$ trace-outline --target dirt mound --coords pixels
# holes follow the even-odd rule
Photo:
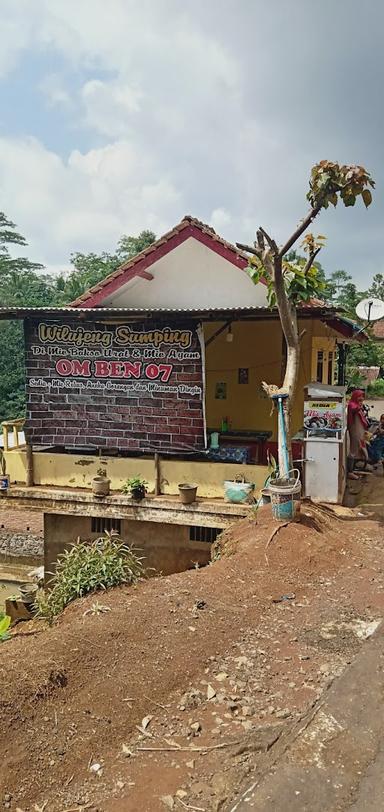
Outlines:
[[[208,810],[221,809],[248,770],[261,765],[260,756],[316,698],[328,680],[341,671],[356,648],[356,634],[351,645],[336,624],[371,621],[383,613],[382,575],[384,564],[380,527],[374,521],[342,521],[314,508],[306,509],[300,523],[283,527],[272,537],[275,526],[266,511],[260,511],[257,524],[250,520],[239,521],[220,541],[222,558],[206,568],[150,580],[132,588],[120,588],[73,603],[52,629],[36,622],[1,647],[2,773],[0,779],[0,798],[8,808],[29,811],[41,806],[48,812],[89,808],[115,812],[150,812],[194,806]],[[333,646],[322,645],[322,628],[334,622]],[[97,615],[89,611],[97,600],[111,610]]]

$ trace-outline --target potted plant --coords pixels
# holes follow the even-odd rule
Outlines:
[[[190,504],[196,501],[197,485],[189,483],[182,483],[178,486],[179,488],[180,499],[183,504]]]
[[[133,499],[137,501],[141,501],[146,495],[147,491],[146,487],[148,483],[143,479],[138,476],[126,480],[124,484],[122,489],[123,493],[130,494]]]
[[[97,476],[93,477],[91,484],[94,495],[100,497],[108,496],[110,492],[110,480],[106,474],[106,469],[99,468],[97,472]]]

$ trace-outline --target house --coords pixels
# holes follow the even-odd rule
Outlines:
[[[1,308],[0,318],[24,319],[25,326],[28,409],[24,428],[27,445],[4,443],[7,468],[12,484],[8,496],[16,504],[45,511],[46,569],[51,569],[59,551],[78,536],[93,538],[104,529],[118,528],[129,541],[144,549],[148,564],[169,572],[209,559],[209,545],[223,527],[248,511],[248,506],[224,503],[223,482],[241,475],[261,489],[267,476],[267,452],[276,450],[276,420],[261,382],[281,383],[285,347],[277,311],[268,309],[265,284],[254,285],[247,274],[247,256],[195,218],[185,217],[176,227],[65,308]],[[293,407],[293,431],[302,429],[304,388],[309,382],[342,383],[344,372],[337,349],[354,339],[356,330],[340,313],[322,302],[314,301],[302,307],[298,312],[302,342],[298,395]],[[148,497],[137,505],[120,491],[125,480],[138,474],[148,481]],[[90,492],[91,481],[101,468],[110,477],[112,494],[100,500]],[[177,498],[179,482],[196,482],[200,501],[190,506],[181,506]]]

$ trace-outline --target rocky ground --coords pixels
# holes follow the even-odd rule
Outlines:
[[[9,508],[6,498],[0,498],[0,557],[37,558],[43,558],[43,514],[37,511],[17,510]]]
[[[289,740],[335,677],[339,676],[377,626],[384,614],[384,549],[381,520],[359,516],[357,511],[341,511],[344,519],[333,515],[329,510],[306,505],[300,523],[277,530],[266,509],[259,512],[258,522],[244,519],[221,539],[221,558],[208,567],[142,583],[135,588],[121,588],[96,597],[107,611],[97,611],[95,595],[69,606],[57,625],[49,629],[37,622],[17,627],[14,638],[1,648],[2,771],[0,778],[0,798],[5,808],[27,812],[77,812],[87,809],[103,812],[159,812],[188,809],[210,812],[228,809],[241,786],[270,768],[282,743]]]

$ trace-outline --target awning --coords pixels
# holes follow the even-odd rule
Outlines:
[[[195,320],[205,322],[212,321],[216,322],[232,320],[237,321],[279,320],[277,308],[270,308],[259,306],[248,307],[191,309],[167,308],[136,308],[108,307],[86,308],[66,306],[60,307],[27,307],[9,306],[0,308],[0,320],[18,320],[39,318],[84,321],[119,320],[130,321],[140,321],[154,319],[161,321],[178,318]],[[297,309],[298,319],[319,319],[344,338],[351,340],[366,341],[368,336],[359,326],[344,316],[339,309],[327,305],[309,304]]]

